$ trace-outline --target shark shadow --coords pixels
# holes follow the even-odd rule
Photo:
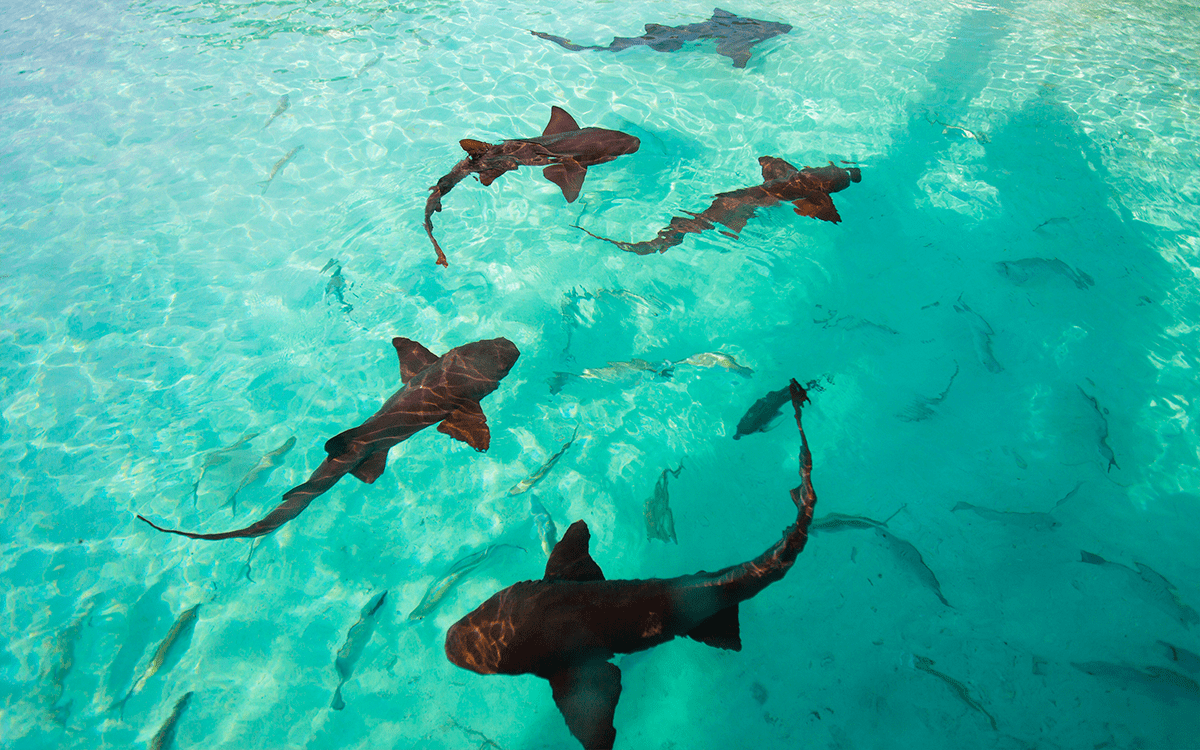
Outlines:
[[[221,533],[201,534],[160,527],[142,516],[138,518],[158,530],[195,539],[214,540],[261,536],[270,533],[297,516],[317,497],[329,490],[347,473],[366,483],[372,484],[384,471],[389,449],[427,427],[441,422],[437,430],[466,443],[480,452],[486,451],[490,443],[490,432],[479,400],[495,390],[520,356],[514,343],[504,338],[477,341],[457,347],[439,357],[417,342],[397,336],[392,342],[398,354],[403,387],[393,394],[373,416],[359,426],[340,433],[325,443],[327,457],[306,482],[285,493],[280,504],[264,518],[245,528]]]
[[[747,64],[752,46],[767,39],[790,32],[793,27],[788,24],[765,21],[737,16],[731,12],[716,8],[708,21],[680,26],[669,26],[653,23],[645,24],[645,35],[633,38],[616,37],[608,46],[579,46],[564,38],[531,30],[534,36],[554,42],[571,51],[599,50],[616,51],[643,45],[660,52],[674,52],[680,50],[685,42],[711,39],[716,41],[718,53],[732,59],[735,68],[744,68]]]
[[[608,581],[588,551],[589,529],[582,519],[571,525],[552,551],[543,580],[519,582],[499,592],[449,628],[444,645],[448,659],[456,665],[481,674],[533,674],[550,681],[554,699],[572,733],[587,750],[611,750],[616,734],[612,719],[621,690],[619,667],[607,661],[616,654],[643,651],[683,635],[720,649],[741,650],[738,605],[784,577],[806,544],[816,498],[810,479],[812,459],[800,420],[805,391],[792,379],[790,393],[801,438],[800,459],[801,485],[790,491],[798,516],[779,541],[753,560],[710,573],[704,572],[667,579],[621,580]]]
[[[555,105],[548,123],[541,136],[507,140],[495,145],[465,138],[459,143],[469,156],[457,164],[433,186],[425,207],[425,227],[437,254],[437,264],[448,267],[448,260],[433,234],[432,213],[442,211],[441,199],[469,174],[476,173],[481,184],[488,186],[506,172],[525,166],[544,167],[543,175],[559,187],[569,204],[577,198],[587,173],[587,167],[614,160],[619,156],[636,152],[641,144],[639,138],[617,131],[591,127],[581,129],[571,115]]]
[[[698,233],[714,228],[714,223],[723,225],[732,231],[720,231],[724,235],[734,239],[758,209],[784,201],[792,203],[796,214],[839,224],[841,219],[829,195],[847,188],[852,182],[861,182],[861,173],[858,167],[842,168],[830,163],[826,167],[797,169],[783,159],[764,155],[759,159],[764,179],[763,184],[718,194],[711,205],[699,214],[685,211],[688,217],[676,217],[651,240],[632,243],[619,241],[597,235],[581,227],[577,227],[594,238],[610,242],[625,251],[641,255],[665,252],[669,248],[681,244],[688,233]]]

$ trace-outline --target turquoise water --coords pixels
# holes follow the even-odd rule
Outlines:
[[[822,384],[805,415],[820,517],[835,512],[888,520],[889,537],[866,529],[816,533],[788,577],[741,607],[742,653],[715,650],[685,639],[623,659],[617,747],[1200,748],[1194,607],[1200,607],[1195,366],[1200,299],[1200,11],[1176,2],[743,4],[730,11],[795,27],[755,47],[745,70],[698,42],[678,52],[573,53],[528,34],[530,28],[597,45],[653,22],[676,25],[707,20],[711,4],[551,3],[96,3],[50,3],[3,3],[0,43],[0,541],[3,545],[0,744],[11,749],[147,746],[186,692],[175,748],[577,748],[541,679],[479,676],[450,665],[441,648],[447,627],[501,587],[540,575],[546,559],[531,531],[529,495],[507,495],[579,430],[577,441],[534,491],[561,528],[582,517],[592,529],[592,553],[609,578],[672,576],[744,561],[766,548],[792,519],[798,438],[789,423],[733,442],[736,422],[755,400],[793,377]],[[262,543],[191,541],[151,531],[134,514],[188,529],[229,530],[259,518],[322,461],[325,439],[366,419],[399,385],[392,336],[412,337],[439,354],[465,342],[505,335],[523,355],[484,406],[493,434],[486,455],[428,429],[397,447],[374,486],[347,479]],[[437,268],[420,220],[428,188],[461,158],[460,137],[491,141],[539,134],[555,104],[580,122],[639,136],[641,151],[593,168],[575,204],[530,168],[507,174],[489,188],[464,180],[434,222],[451,267]],[[764,153],[801,165],[857,160],[864,179],[834,197],[841,225],[798,217],[785,206],[760,211],[736,240],[708,231],[659,256],[634,257],[571,227],[627,241],[649,239],[681,210],[702,211],[716,193],[758,183]],[[547,379],[636,358],[660,364],[705,352],[727,353],[754,375],[679,364],[671,375],[574,380],[553,394]],[[490,543],[514,543],[473,571],[422,621],[407,620],[431,584],[458,560]],[[678,544],[648,541],[642,508],[662,471],[682,460],[686,468],[668,482]],[[336,658],[366,604],[388,590],[335,712]],[[196,620],[156,675],[141,679],[177,618],[199,603]],[[294,436],[295,447],[223,506],[257,462]],[[274,164],[303,145],[262,192]],[[264,128],[284,94],[291,106]]]

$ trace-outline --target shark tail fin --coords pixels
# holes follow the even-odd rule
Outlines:
[[[342,685],[340,683],[335,690],[331,703],[330,708],[339,711],[344,709],[346,705],[342,697],[341,690]]]
[[[734,604],[709,617],[687,632],[687,636],[699,642],[718,648],[736,651],[740,651],[742,647],[740,637],[739,610],[738,605]]]

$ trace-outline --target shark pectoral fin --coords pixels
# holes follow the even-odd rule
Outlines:
[[[560,163],[546,167],[543,172],[544,176],[550,181],[559,186],[565,199],[570,204],[577,199],[588,170],[573,159],[566,158]]]
[[[381,450],[370,454],[367,458],[350,472],[355,477],[364,483],[371,484],[375,482],[382,474],[386,467],[387,450]]]
[[[486,418],[478,402],[474,401],[463,406],[444,419],[438,427],[438,431],[466,443],[476,450],[482,452],[487,450],[490,444],[490,432],[486,422]]]
[[[479,182],[484,186],[489,186],[497,179],[504,174],[506,170],[498,169],[489,169],[478,172]]]
[[[468,154],[473,159],[481,156],[487,152],[493,146],[484,142],[472,139],[462,139],[459,144]]]
[[[797,168],[780,158],[771,156],[761,156],[758,160],[761,166],[764,182],[770,182],[787,178],[799,172]]]
[[[571,115],[561,108],[557,106],[552,106],[551,117],[542,135],[547,136],[554,135],[566,132],[581,130],[577,123]]]
[[[439,357],[431,352],[425,347],[419,343],[403,337],[394,337],[392,342],[399,359],[402,383],[407,383],[412,377],[428,367],[438,361]]]
[[[554,547],[550,555],[543,580],[596,581],[605,580],[602,570],[591,557],[588,550],[590,533],[585,522],[580,520],[573,523]]]
[[[740,637],[739,612],[738,604],[734,605],[721,610],[701,622],[686,634],[690,638],[710,646],[729,650],[740,651],[742,647]]]
[[[795,214],[815,218],[834,223],[839,223],[841,218],[828,194],[820,193],[815,193],[793,202]]]
[[[585,750],[611,750],[614,744],[616,733],[613,723],[613,718],[621,690],[621,672],[617,666],[606,661],[594,660],[575,665],[559,671],[549,678],[555,703],[564,717],[571,732],[582,744]]]

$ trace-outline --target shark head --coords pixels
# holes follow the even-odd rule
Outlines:
[[[473,378],[488,386],[487,392],[491,392],[512,368],[520,355],[516,346],[506,338],[500,338],[472,342],[455,348],[454,352],[460,357]]]

